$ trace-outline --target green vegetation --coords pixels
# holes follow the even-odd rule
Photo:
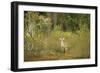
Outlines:
[[[73,59],[80,59],[89,58],[90,56],[90,15],[88,14],[84,14],[66,13],[61,13],[45,12],[41,12],[25,11],[24,14],[24,61],[34,61],[51,60],[56,60]],[[64,38],[64,40],[62,41],[64,44],[63,48],[61,45],[61,41],[60,38]],[[67,47],[67,50],[65,50],[66,49]],[[65,51],[64,53],[64,49]]]

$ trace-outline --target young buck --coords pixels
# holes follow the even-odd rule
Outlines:
[[[68,48],[67,45],[67,43],[63,42],[66,40],[62,37],[58,39],[60,40],[60,43],[61,49],[62,49],[64,53],[65,53]]]

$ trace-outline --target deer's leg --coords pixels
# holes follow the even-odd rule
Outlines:
[[[64,49],[64,54],[65,52],[65,47]]]

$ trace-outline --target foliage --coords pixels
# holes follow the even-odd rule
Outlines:
[[[90,15],[88,14],[80,14],[62,13],[53,13],[39,12],[25,11],[24,22],[24,55],[24,60],[27,61],[44,60],[49,60],[66,59],[74,59],[89,58],[90,56],[90,21]],[[64,49],[61,48],[61,41],[59,40],[62,36],[64,39],[64,43],[67,47],[68,49],[64,54]],[[56,20],[54,19],[55,17],[56,19]],[[57,15],[54,15],[55,14]]]

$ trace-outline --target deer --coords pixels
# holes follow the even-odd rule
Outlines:
[[[60,42],[61,49],[62,49],[65,54],[66,50],[68,50],[67,43],[63,42],[65,41],[64,37],[60,37],[62,38],[59,38]]]

